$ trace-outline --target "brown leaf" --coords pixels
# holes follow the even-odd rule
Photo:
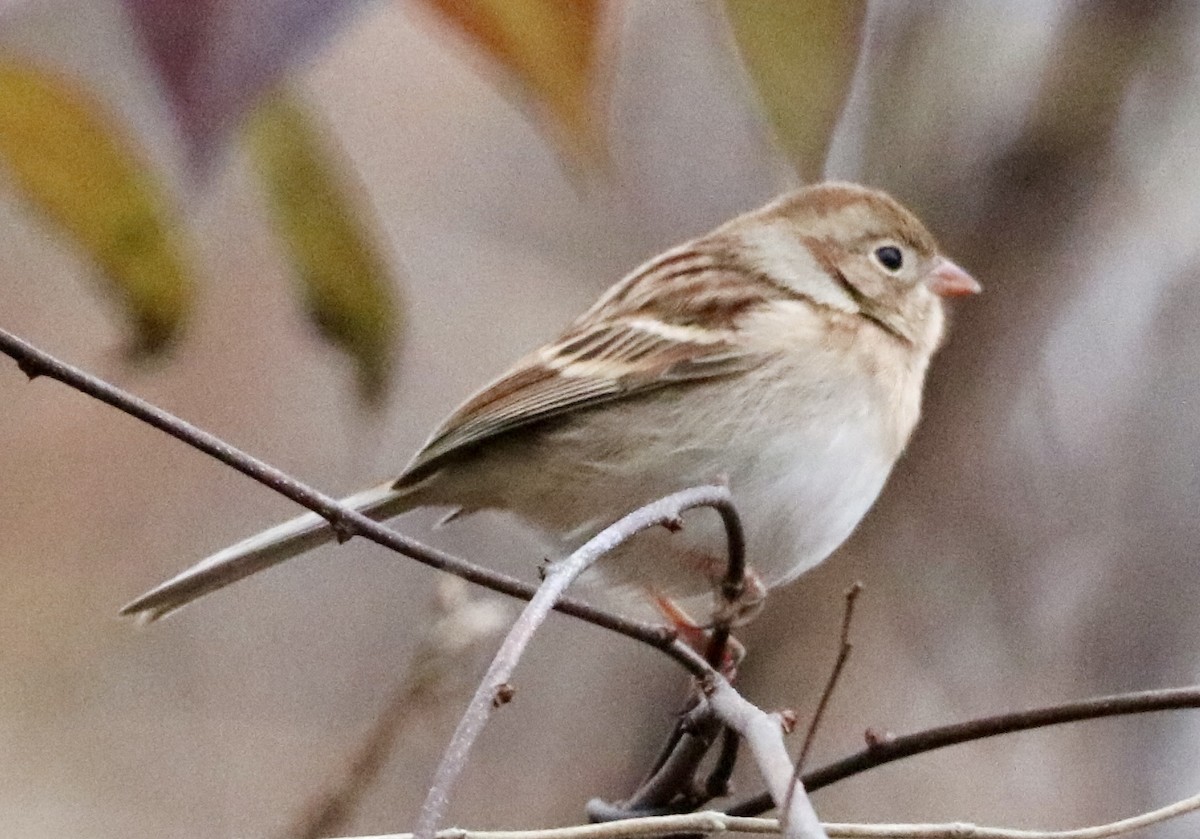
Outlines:
[[[536,105],[547,112],[555,130],[572,154],[593,163],[603,152],[594,99],[596,40],[602,0],[424,0],[425,4],[435,9],[464,36],[512,75]]]

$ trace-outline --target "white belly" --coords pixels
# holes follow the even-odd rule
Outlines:
[[[764,581],[771,586],[787,582],[827,558],[851,533],[878,497],[895,459],[878,444],[878,432],[848,418],[833,428],[799,429],[798,433],[781,435],[763,447],[759,466],[737,477],[731,485],[747,530],[747,546],[753,565]]]

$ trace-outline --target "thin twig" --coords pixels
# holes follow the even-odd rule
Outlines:
[[[1108,824],[1069,830],[1023,830],[980,826],[969,823],[918,824],[866,824],[828,823],[823,826],[830,839],[1109,839],[1173,819],[1200,809],[1200,794],[1159,809]],[[718,812],[707,812],[639,818],[613,822],[546,829],[511,831],[477,831],[454,829],[440,831],[435,839],[643,839],[674,834],[702,834],[735,833],[769,834],[782,832],[779,820],[773,819],[729,816]],[[355,839],[413,839],[413,834],[389,834]]]
[[[808,757],[815,740],[815,736],[853,648],[849,638],[849,634],[853,619],[856,602],[864,587],[862,581],[855,581],[847,590],[844,596],[845,604],[841,628],[839,652],[807,730],[803,745],[797,760],[796,771],[800,773]]]
[[[537,590],[533,585],[444,552],[403,535],[375,521],[185,421],[82,370],[53,357],[7,331],[0,329],[0,352],[12,358],[30,379],[45,375],[136,418],[201,451],[328,520],[343,541],[357,535],[431,567],[442,570],[502,594],[529,601]],[[647,644],[666,653],[694,675],[701,676],[708,670],[686,645],[676,643],[674,632],[668,628],[631,620],[572,598],[562,598],[554,605],[555,610]]]
[[[1110,717],[1163,711],[1200,708],[1200,686],[1144,691],[1106,696],[1041,708],[980,718],[875,742],[861,751],[803,775],[804,786],[810,793],[844,779],[894,761],[946,747],[999,735],[1074,722]],[[730,815],[745,816],[759,815],[774,806],[769,793],[762,793],[728,808]]]
[[[738,759],[740,741],[735,732],[729,729],[725,729],[720,750],[716,761],[703,787],[709,799],[728,795],[730,782]]]
[[[815,740],[815,736],[828,705],[853,648],[849,638],[857,598],[863,589],[862,581],[855,581],[844,594],[845,605],[840,635],[839,651],[833,667],[808,727],[802,747],[794,769],[784,806],[785,812],[795,790],[801,783],[802,769]]]
[[[722,582],[721,595],[728,602],[736,602],[742,594],[745,585],[746,573],[746,546],[744,530],[741,520],[732,503],[713,506],[721,518],[727,539],[727,557],[726,572]]]
[[[706,703],[701,703],[683,718],[680,736],[667,757],[650,777],[640,785],[634,794],[619,806],[627,812],[650,811],[662,812],[676,802],[681,793],[691,799],[670,810],[676,812],[692,810],[711,799],[695,800],[693,796],[695,771],[720,733],[722,726]]]
[[[731,832],[760,833],[779,833],[778,819],[772,818],[731,817],[716,811],[702,811],[694,813],[642,817],[555,828],[522,830],[480,831],[457,828],[443,829],[436,834],[436,839],[637,839],[641,837],[656,837],[681,832],[700,834]],[[400,833],[358,837],[343,837],[343,839],[414,839],[415,833]]]
[[[647,783],[671,757],[675,750],[679,741],[687,732],[691,721],[691,717],[698,704],[698,697],[694,689],[690,690],[684,706],[678,714],[672,728],[655,758],[651,763],[642,783]]]
[[[585,811],[591,822],[626,820],[640,816],[677,814],[695,810],[717,796],[708,792],[713,786],[712,782],[700,787],[695,780],[696,772],[723,727],[697,689],[693,689],[662,747],[643,779],[630,796],[617,804],[596,798],[587,803]],[[723,753],[729,738],[738,743],[737,734],[724,728]]]
[[[299,816],[281,834],[281,839],[318,839],[339,833],[352,818],[362,798],[378,778],[402,730],[424,720],[456,690],[464,686],[462,675],[474,669],[474,660],[482,644],[503,629],[510,617],[507,606],[493,598],[471,599],[466,581],[446,575],[438,586],[436,602],[439,617],[423,635],[405,674],[340,779],[331,788],[312,798]]]
[[[775,802],[780,806],[782,831],[786,839],[825,839],[826,835],[803,787],[793,783],[794,768],[783,739],[784,730],[782,720],[776,715],[769,714],[748,702],[722,677],[714,673],[704,684],[705,692],[714,710],[725,724],[737,731],[748,746]]]
[[[725,793],[738,756],[738,737],[726,730],[718,760],[705,784],[696,783],[696,772],[720,731],[720,726],[703,704],[696,706],[694,696],[689,699],[690,704],[680,716],[645,779],[628,799],[616,804],[599,799],[589,801],[586,812],[593,821],[625,819],[635,815],[658,814],[690,811]],[[745,537],[740,518],[731,503],[715,507],[721,516],[727,538],[727,558],[725,571],[718,593],[724,605],[716,611],[704,658],[712,668],[732,674],[732,669],[724,671],[736,611],[734,607],[745,591],[746,577]],[[667,523],[668,529],[676,530],[683,526],[679,518]],[[660,605],[676,608],[669,600]]]
[[[668,815],[693,811],[715,798],[728,795],[728,786],[738,758],[740,740],[737,732],[723,725],[706,700],[697,692],[690,697],[690,706],[679,716],[660,754],[652,764],[650,770],[632,794],[622,802],[612,803],[596,798],[587,803],[586,812],[591,822],[614,821],[652,815]],[[697,771],[719,735],[722,741],[716,760],[706,779],[702,783],[697,780]]]
[[[717,669],[721,669],[724,662],[736,613],[735,607],[745,590],[746,578],[745,543],[744,531],[739,516],[729,514],[731,510],[719,510],[726,531],[728,543],[728,554],[725,573],[719,591],[724,607],[717,611],[705,657],[709,664]]]
[[[567,558],[550,566],[540,587],[511,628],[472,699],[443,755],[418,817],[415,833],[418,839],[430,839],[435,833],[448,804],[451,789],[464,768],[470,750],[494,709],[497,690],[507,683],[527,645],[566,588],[595,562],[643,530],[677,521],[684,512],[699,507],[709,507],[719,510],[726,525],[730,554],[740,550],[740,527],[728,488],[723,486],[705,486],[681,491],[641,507],[595,535]]]

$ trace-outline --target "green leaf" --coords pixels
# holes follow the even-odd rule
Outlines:
[[[392,278],[363,225],[359,210],[352,207],[344,174],[305,108],[288,95],[277,93],[265,97],[252,114],[248,126],[249,147],[255,165],[266,186],[269,210],[292,266],[300,281],[309,315],[326,338],[350,355],[356,364],[360,394],[368,403],[378,403],[387,391],[400,315]]]
[[[131,317],[135,331],[130,352],[147,355],[162,350],[176,337],[190,310],[193,288],[182,260],[177,232],[167,221],[166,205],[157,183],[129,142],[111,123],[101,107],[84,92],[62,79],[27,65],[0,60],[0,162],[8,168],[16,185],[33,207],[75,241],[107,279]]]
[[[866,5],[865,0],[726,0],[726,10],[740,53],[759,94],[778,141],[804,181],[820,180],[831,137],[848,94],[858,56]]]
[[[603,157],[603,142],[598,128],[593,89],[598,27],[602,0],[424,0],[425,4],[436,10],[467,39],[512,75],[538,107],[546,113],[570,152],[584,161],[597,162]]]

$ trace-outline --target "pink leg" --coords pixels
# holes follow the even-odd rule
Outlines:
[[[678,638],[702,656],[708,657],[712,633],[710,628],[698,623],[672,599],[653,591],[647,591],[657,608],[677,634]],[[737,666],[745,656],[745,648],[735,639],[730,637],[726,643],[718,670],[725,676],[732,681],[736,675]]]

